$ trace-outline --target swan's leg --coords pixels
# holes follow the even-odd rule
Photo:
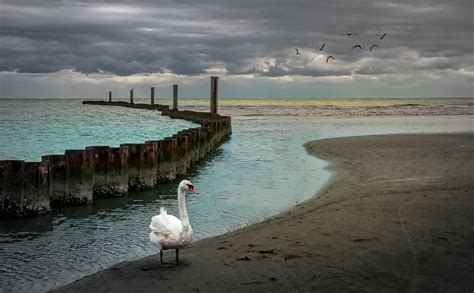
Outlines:
[[[163,262],[162,256],[163,258],[163,252],[160,248],[160,261],[161,265],[165,264]]]
[[[176,264],[179,265],[189,265],[192,263],[187,261],[186,260],[182,261],[179,260],[179,251],[180,250],[176,249]]]

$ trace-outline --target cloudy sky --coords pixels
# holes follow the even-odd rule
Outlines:
[[[345,0],[319,1],[285,0],[137,0],[133,1],[39,0],[0,0],[0,98],[60,98],[104,98],[109,89],[118,97],[127,97],[129,89],[133,87],[137,96],[148,96],[150,86],[155,86],[159,97],[170,96],[172,83],[179,84],[181,97],[209,97],[209,75],[220,76],[220,96],[229,98],[262,97],[459,97],[474,96],[474,9],[472,0],[429,0],[407,1]],[[359,43],[363,50],[350,48]],[[368,50],[373,44],[379,45],[372,52]],[[300,50],[301,55],[295,55],[295,46]],[[336,60],[325,61],[330,54]],[[386,33],[382,40],[377,36]],[[347,37],[346,33],[358,33]],[[323,50],[317,49],[325,43]]]

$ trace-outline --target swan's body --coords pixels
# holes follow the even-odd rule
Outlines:
[[[157,246],[162,250],[173,249],[177,249],[185,247],[189,245],[192,241],[192,236],[193,232],[191,226],[183,225],[182,221],[176,217],[172,215],[168,215],[165,208],[161,208],[159,215],[153,217],[150,226],[150,241]]]
[[[191,244],[193,232],[190,224],[185,201],[185,191],[195,192],[192,183],[187,180],[182,180],[178,187],[178,203],[180,219],[172,215],[168,215],[165,208],[160,208],[160,214],[152,217],[152,220],[149,226],[150,230],[150,241],[160,249],[160,260],[162,264],[162,250],[172,249],[176,249],[176,261],[179,262],[178,253],[178,249],[183,248]]]

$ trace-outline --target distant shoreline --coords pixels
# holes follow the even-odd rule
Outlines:
[[[124,262],[60,288],[56,292],[104,292],[110,290],[117,292],[148,292],[160,290],[187,291],[197,290],[206,291],[290,291],[308,290],[331,291],[352,290],[379,291],[385,289],[397,291],[470,291],[474,282],[474,269],[471,261],[474,256],[474,206],[473,195],[474,134],[412,134],[351,137],[320,140],[305,144],[309,152],[331,162],[329,168],[335,175],[320,195],[266,221],[223,235],[198,241],[190,248],[182,251],[181,256],[193,264],[186,266],[159,267],[157,254],[137,260]],[[173,252],[167,252],[164,257],[171,257]]]

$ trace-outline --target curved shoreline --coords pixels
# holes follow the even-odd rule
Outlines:
[[[309,152],[330,161],[331,178],[318,194],[320,195],[265,221],[222,235],[197,241],[182,253],[183,258],[193,262],[190,266],[175,266],[161,268],[155,255],[132,261],[124,262],[60,288],[56,292],[115,291],[120,292],[133,291],[142,292],[161,290],[187,291],[198,290],[226,290],[248,292],[301,290],[338,291],[350,290],[377,291],[385,289],[406,291],[410,290],[449,291],[472,290],[474,271],[470,262],[473,258],[474,236],[474,203],[471,198],[474,193],[473,170],[468,167],[474,165],[474,134],[422,134],[418,135],[384,135],[338,138],[314,141],[305,145]],[[173,256],[171,251],[164,258]]]

